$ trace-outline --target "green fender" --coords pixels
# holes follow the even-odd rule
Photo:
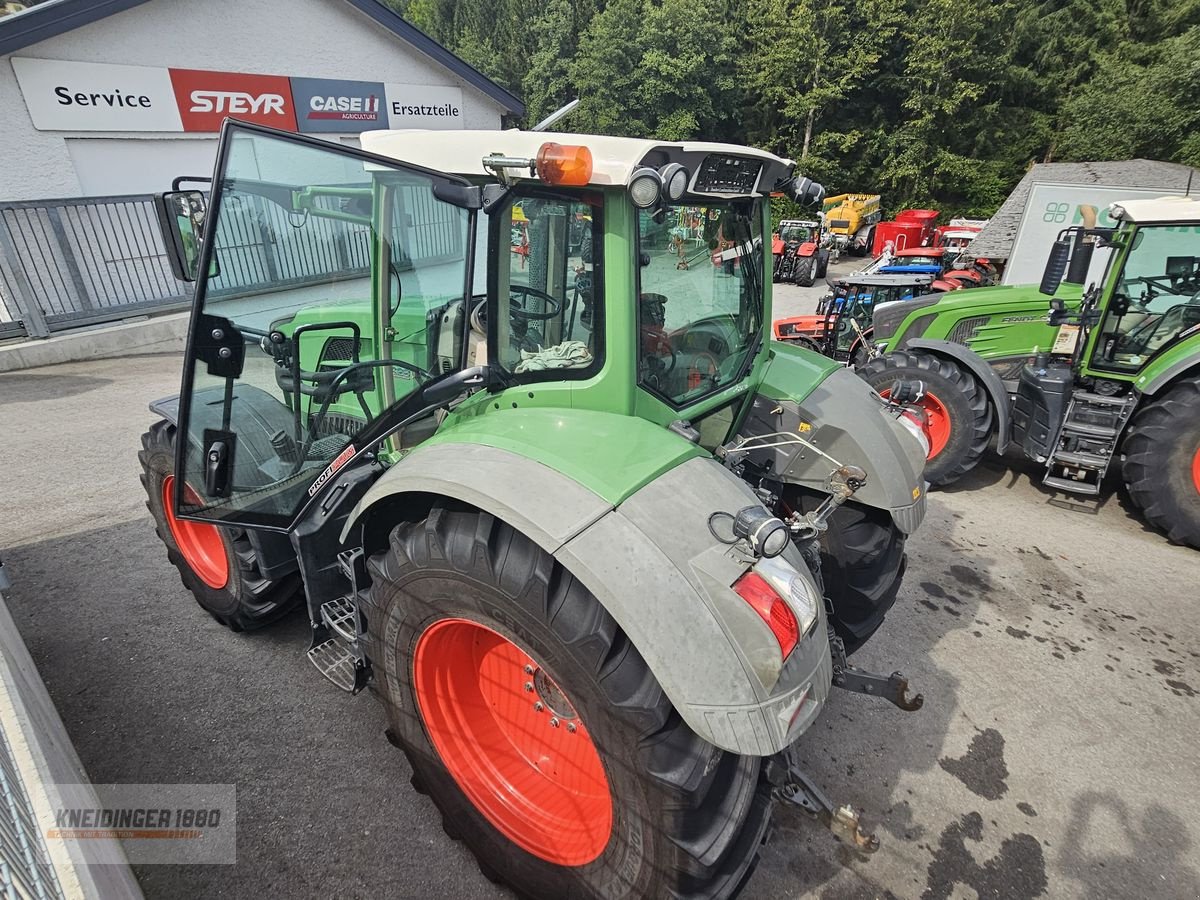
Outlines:
[[[710,457],[689,455],[617,504],[582,482],[542,462],[511,450],[463,440],[428,441],[382,475],[357,504],[342,532],[342,541],[376,547],[394,522],[395,501],[407,495],[437,495],[461,500],[510,524],[555,557],[596,596],[646,661],[668,698],[693,730],[713,745],[741,754],[766,756],[785,748],[814,721],[830,690],[832,669],[821,597],[798,551],[791,545],[773,564],[787,565],[793,591],[805,591],[818,615],[812,629],[785,662],[767,625],[730,587],[754,561],[719,541],[708,528],[710,514],[760,503],[748,486]],[[613,474],[592,454],[589,480],[612,487]],[[586,456],[574,466],[581,472],[589,468]],[[627,484],[639,480],[645,469],[623,480]],[[363,539],[350,538],[355,529],[362,529]]]

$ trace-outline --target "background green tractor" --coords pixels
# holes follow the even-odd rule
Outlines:
[[[1116,229],[1070,229],[1054,245],[1041,286],[985,288],[877,308],[874,339],[886,355],[867,364],[860,374],[885,393],[896,379],[920,379],[931,452],[925,476],[933,485],[949,484],[973,468],[994,435],[1001,454],[1012,441],[1030,458],[1047,465],[1042,482],[1058,491],[1095,496],[1112,461],[1118,459],[1129,496],[1148,521],[1179,543],[1200,546],[1200,201],[1184,198],[1129,201],[1109,208]],[[1108,252],[1102,277],[1084,292],[1096,248]]]
[[[917,709],[903,678],[858,671],[845,658],[880,626],[904,575],[904,541],[924,517],[920,429],[839,365],[770,340],[769,192],[780,189],[807,203],[821,193],[787,161],[747,147],[586,136],[515,132],[375,132],[362,137],[368,153],[231,120],[223,131],[211,194],[170,192],[159,203],[179,275],[198,278],[180,396],[157,401],[141,455],[149,505],[171,560],[203,608],[235,630],[261,626],[303,602],[313,631],[308,657],[331,682],[352,693],[371,683],[387,710],[390,740],[407,754],[417,789],[428,794],[489,875],[528,897],[732,897],[746,881],[779,800],[815,809],[839,835],[865,850],[875,846],[849,807],[835,808],[796,766],[795,747],[837,685]],[[662,223],[686,220],[724,239],[712,264],[682,270]]]

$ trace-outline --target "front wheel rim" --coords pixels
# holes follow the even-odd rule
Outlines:
[[[1192,481],[1197,493],[1200,493],[1200,447],[1198,447],[1193,457],[1191,468]]]
[[[921,427],[930,445],[926,460],[932,460],[944,450],[950,438],[952,429],[950,415],[944,404],[934,394],[927,392],[915,405],[924,411]],[[890,388],[879,392],[881,397],[887,399],[890,394]]]
[[[613,805],[608,780],[593,740],[566,695],[525,650],[491,628],[468,619],[450,618],[438,621],[421,635],[413,652],[414,692],[424,726],[446,769],[479,812],[508,839],[536,857],[556,865],[579,866],[595,860],[609,843],[613,820]]]
[[[180,553],[193,572],[208,586],[216,590],[223,589],[229,582],[229,565],[224,541],[217,527],[206,523],[177,519],[174,510],[174,475],[167,475],[163,483],[163,502],[167,523],[173,539]],[[201,506],[202,501],[193,489],[185,483],[183,496],[188,503]]]

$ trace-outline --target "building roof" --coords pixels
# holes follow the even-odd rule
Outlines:
[[[0,18],[0,55],[11,53],[143,4],[150,0],[48,0],[21,12]],[[521,100],[445,48],[378,0],[342,0],[496,102],[508,113],[519,116],[525,115],[525,106]]]
[[[1008,259],[1033,186],[1037,183],[1081,185],[1098,184],[1143,189],[1161,189],[1165,193],[1187,193],[1194,187],[1200,187],[1200,171],[1184,165],[1152,160],[1136,159],[1124,161],[1066,163],[1043,163],[1033,165],[1001,206],[972,242],[971,254],[994,259]]]
[[[483,165],[484,157],[496,154],[516,158],[535,158],[541,145],[549,140],[565,145],[585,145],[592,155],[592,174],[588,183],[596,185],[626,185],[633,171],[654,151],[663,151],[674,158],[673,149],[683,154],[726,154],[760,159],[767,163],[767,172],[791,170],[795,163],[762,150],[740,145],[688,141],[678,142],[601,135],[535,132],[512,129],[463,131],[382,130],[364,132],[361,137],[362,149],[378,155],[435,170],[466,176],[492,175]],[[529,177],[528,170],[510,169],[512,177]],[[774,187],[773,182],[766,185],[766,191]]]

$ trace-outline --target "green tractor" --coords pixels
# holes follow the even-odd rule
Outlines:
[[[931,450],[925,476],[932,485],[947,485],[975,467],[994,435],[999,453],[1015,442],[1026,456],[1046,465],[1043,483],[1058,492],[1095,496],[1111,463],[1118,459],[1129,496],[1148,521],[1178,543],[1200,548],[1200,201],[1183,197],[1115,203],[1107,212],[1117,227],[1067,229],[1054,244],[1041,285],[976,289],[948,295],[937,295],[875,309],[874,340],[884,355],[867,363],[859,374],[887,396],[898,379],[919,389],[893,399],[922,405]],[[1083,286],[1097,247],[1110,253],[1103,278],[1085,290]]]
[[[228,120],[209,192],[172,190],[158,204],[176,273],[197,282],[180,395],[156,401],[141,455],[149,506],[170,559],[203,609],[234,631],[262,626],[303,604],[312,629],[309,659],[332,683],[353,694],[370,684],[388,712],[388,738],[408,756],[414,788],[428,794],[488,876],[531,898],[733,897],[749,877],[776,803],[793,803],[819,815],[837,835],[866,851],[877,846],[850,806],[832,804],[797,766],[795,747],[837,685],[917,709],[903,678],[860,671],[845,659],[878,629],[905,572],[904,542],[925,515],[919,426],[838,364],[770,340],[769,194],[776,189],[813,203],[821,192],[788,161],[748,147],[603,137],[512,132],[368,132],[362,150]],[[729,239],[712,264],[680,270],[663,225],[684,216]]]

